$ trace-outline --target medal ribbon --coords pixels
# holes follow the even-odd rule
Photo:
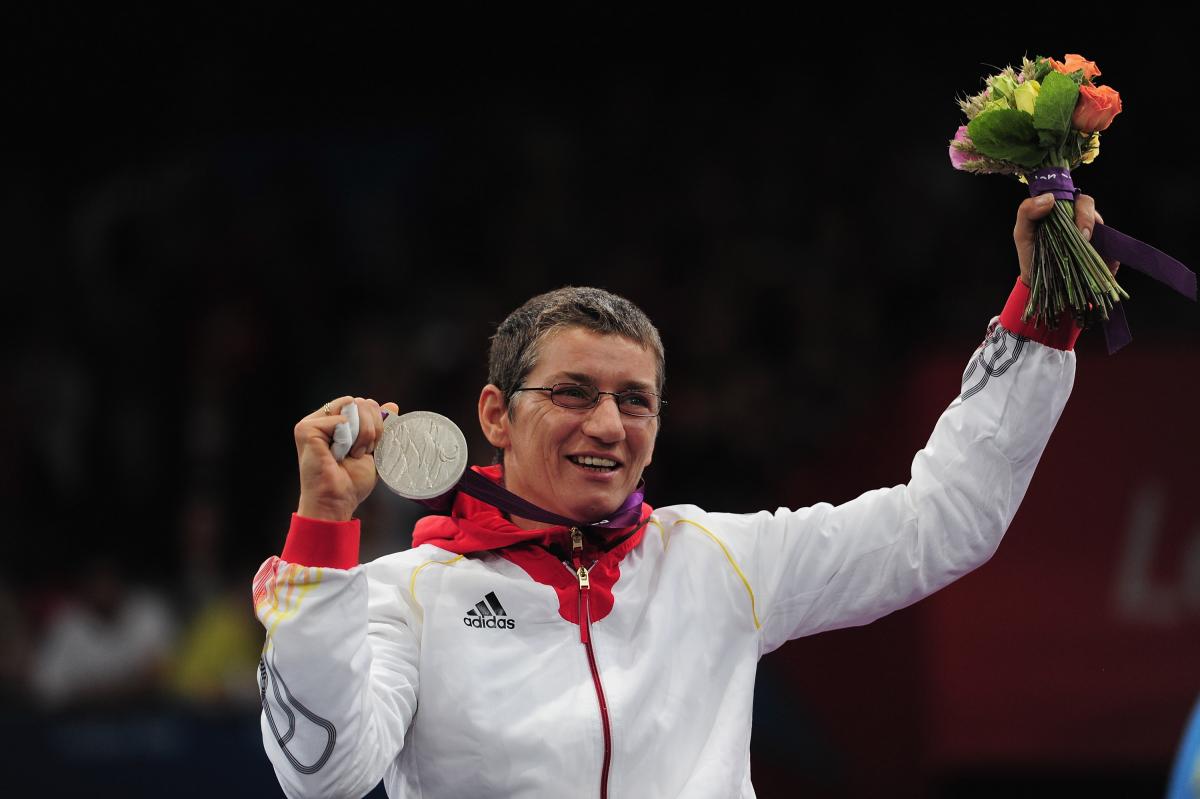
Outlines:
[[[1197,299],[1197,276],[1180,261],[1141,241],[1106,225],[1097,223],[1093,229],[1091,245],[1106,260],[1116,260],[1147,275],[1193,301]],[[1048,192],[1052,193],[1056,199],[1073,201],[1081,191],[1074,187],[1069,170],[1064,168],[1046,168],[1035,171],[1029,183],[1030,196],[1035,196]],[[1110,311],[1108,320],[1103,324],[1108,353],[1114,353],[1132,341],[1123,303],[1116,303]]]
[[[468,468],[455,488],[443,496],[431,500],[419,501],[435,510],[444,510],[452,505],[456,493],[460,491],[489,504],[509,514],[550,524],[568,527],[587,527],[617,529],[631,526],[639,522],[645,491],[645,481],[641,479],[634,490],[608,519],[587,523],[573,520],[548,511],[524,499],[472,469]]]

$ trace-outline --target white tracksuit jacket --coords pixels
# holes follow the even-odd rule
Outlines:
[[[384,780],[390,797],[754,797],[749,768],[752,698],[757,660],[790,639],[840,627],[865,624],[928,595],[989,559],[1016,511],[1072,387],[1075,365],[1074,336],[1031,329],[1018,321],[1024,286],[1020,284],[965,370],[961,392],[940,418],[926,447],[915,456],[910,483],[868,492],[848,503],[741,515],[709,512],[690,504],[656,509],[635,546],[621,556],[610,612],[581,626],[564,618],[583,591],[565,562],[560,592],[494,551],[462,556],[428,543],[360,566],[331,550],[358,534],[350,525],[294,519],[289,539],[293,561],[269,558],[255,579],[256,611],[268,634],[259,671],[264,745],[288,797],[360,797]]]

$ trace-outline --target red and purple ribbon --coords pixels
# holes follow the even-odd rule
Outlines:
[[[1153,278],[1193,301],[1197,299],[1197,276],[1178,260],[1145,243],[1106,225],[1098,223],[1094,225],[1090,244],[1106,260],[1116,260]],[[1030,196],[1037,196],[1050,191],[1056,199],[1073,201],[1081,191],[1074,186],[1069,169],[1053,167],[1037,170],[1029,181]],[[1122,302],[1113,306],[1103,327],[1108,351],[1111,355],[1132,341]]]
[[[457,486],[449,494],[423,503],[436,510],[443,509],[453,503],[454,494],[459,491],[492,505],[509,514],[550,524],[568,527],[587,527],[611,529],[625,528],[638,523],[645,494],[645,481],[640,479],[637,486],[617,510],[604,520],[589,522],[576,521],[548,511],[524,499],[472,469],[467,468]]]
[[[645,492],[645,481],[640,479],[636,488],[607,519],[589,522],[574,520],[546,510],[511,492],[473,469],[468,468],[454,487],[445,494],[431,499],[415,500],[437,512],[446,513],[452,507],[456,496],[459,491],[489,504],[508,514],[545,523],[564,527],[618,529],[639,523]]]

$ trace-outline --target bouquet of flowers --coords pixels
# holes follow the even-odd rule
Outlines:
[[[953,167],[964,172],[1013,175],[1030,186],[1031,195],[1052,191],[1056,199],[1052,212],[1039,223],[1035,239],[1030,298],[1022,319],[1055,328],[1064,310],[1074,316],[1083,327],[1109,317],[1109,312],[1127,293],[1119,286],[1102,257],[1074,225],[1074,190],[1069,171],[1092,161],[1098,156],[1100,135],[1121,110],[1120,95],[1110,87],[1094,83],[1101,73],[1096,64],[1077,54],[1068,54],[1062,63],[1049,57],[1024,58],[1019,71],[1009,66],[997,74],[985,78],[985,90],[957,102],[969,122],[959,128],[948,150]]]

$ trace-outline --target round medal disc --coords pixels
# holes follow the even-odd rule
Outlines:
[[[384,420],[384,432],[375,449],[374,458],[378,475],[394,492],[408,499],[417,500],[433,499],[449,492],[459,481],[467,466],[468,450],[465,436],[453,421],[437,413],[428,411],[413,411],[400,415],[393,415]]]

